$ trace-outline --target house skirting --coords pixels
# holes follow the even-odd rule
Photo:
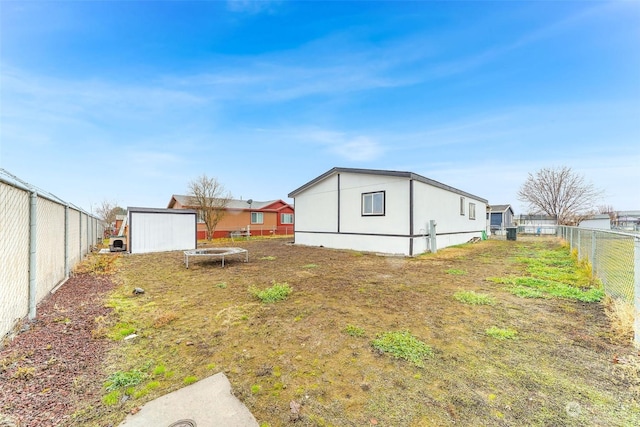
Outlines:
[[[295,244],[311,246],[322,246],[337,249],[348,249],[367,252],[374,252],[412,256],[431,251],[428,236],[424,235],[404,235],[361,233],[350,233],[299,231],[295,230]],[[475,237],[481,237],[483,230],[475,231],[437,234],[436,239],[437,250],[446,247],[465,243]]]

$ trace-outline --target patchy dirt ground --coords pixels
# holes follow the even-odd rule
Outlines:
[[[72,278],[38,306],[36,320],[18,325],[19,334],[12,341],[6,340],[0,351],[0,426],[59,426],[70,422],[70,417],[80,405],[99,403],[102,395],[103,361],[112,343],[105,339],[95,339],[96,319],[109,316],[110,310],[104,307],[105,295],[115,287],[109,278],[92,276],[84,274]]]
[[[229,377],[235,393],[264,425],[336,426],[557,425],[568,426],[637,425],[640,421],[637,353],[628,342],[612,335],[602,306],[561,299],[526,299],[517,297],[487,278],[522,274],[524,268],[514,256],[532,256],[538,251],[559,246],[557,240],[540,238],[535,240],[489,241],[453,248],[411,259],[378,256],[356,252],[292,246],[284,239],[253,240],[232,243],[249,249],[249,264],[233,257],[223,270],[219,261],[194,260],[186,270],[180,252],[122,257],[117,287],[110,295],[111,316],[100,295],[112,285],[103,278],[77,280],[96,283],[82,293],[70,281],[39,309],[38,321],[1,351],[0,411],[25,425],[117,425],[125,415],[147,401],[222,370]],[[387,331],[408,331],[432,347],[434,354],[421,368],[372,350],[371,339]],[[249,292],[250,287],[264,289],[275,283],[288,283],[294,290],[287,300],[264,305]],[[101,386],[109,374],[139,371],[144,376],[138,384],[109,393]],[[452,295],[462,289],[487,294],[495,300],[495,305],[476,306],[461,304]],[[495,340],[484,332],[493,326],[518,330],[516,340]],[[103,325],[100,316],[107,316],[112,342],[90,333]],[[82,322],[69,307],[80,307],[88,313]],[[362,337],[344,332],[348,325],[363,331]],[[62,376],[67,382],[45,383],[45,378]],[[144,288],[144,295],[132,295],[133,287]],[[136,333],[136,339],[122,342],[123,336]]]

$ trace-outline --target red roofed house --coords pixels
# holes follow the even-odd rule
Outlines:
[[[248,200],[231,199],[226,208],[226,213],[218,223],[215,229],[213,238],[229,237],[232,232],[249,232],[251,236],[270,235],[280,235],[293,234],[294,212],[294,207],[280,199],[263,202]],[[199,210],[192,196],[178,195],[173,195],[168,205],[169,209],[192,209]],[[197,239],[206,239],[206,226],[199,218],[197,226]]]

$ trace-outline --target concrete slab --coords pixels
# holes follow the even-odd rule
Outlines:
[[[185,427],[189,426],[202,427],[258,427],[257,421],[244,404],[231,394],[231,386],[224,373],[219,373],[156,399],[144,405],[138,413],[129,416],[119,425],[125,427],[163,427],[176,426]]]

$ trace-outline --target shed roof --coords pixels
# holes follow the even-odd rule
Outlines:
[[[493,212],[504,212],[508,210],[510,208],[513,214],[513,210],[510,204],[504,204],[502,205],[490,205],[490,210]]]
[[[169,209],[157,208],[135,207],[127,207],[128,213],[157,213],[180,214],[196,214],[197,212],[191,209]]]
[[[335,174],[342,173],[348,173],[399,177],[417,181],[467,197],[475,199],[484,203],[489,203],[486,199],[474,195],[420,175],[413,172],[369,169],[334,167],[328,171],[289,193],[288,197],[292,198],[309,188],[329,177]]]

